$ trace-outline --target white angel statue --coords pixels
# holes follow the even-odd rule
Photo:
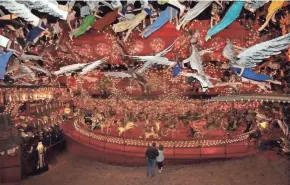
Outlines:
[[[109,57],[105,57],[105,58],[95,61],[96,62],[85,63],[79,64],[81,63],[75,64],[74,64],[62,67],[57,71],[54,71],[53,74],[56,75],[60,75],[74,72],[75,71],[81,70],[83,71],[79,73],[82,75],[83,75],[95,69],[100,65],[104,63],[105,63],[108,58]]]
[[[171,52],[171,50],[175,43],[175,40],[171,45],[162,51],[158,53],[153,56],[127,56],[129,57],[138,61],[143,61],[145,62],[142,68],[141,68],[136,71],[138,74],[142,74],[143,73],[149,68],[153,65],[155,64],[164,65],[173,66],[177,63],[176,62],[170,61],[168,58],[164,57],[170,50]],[[128,55],[124,55],[126,56]]]
[[[263,60],[275,55],[279,54],[282,50],[287,49],[290,45],[290,33],[279,37],[268,41],[257,44],[246,49],[235,46],[228,40],[227,44],[223,51],[223,56],[230,60],[230,66],[242,77],[251,80],[261,82],[269,82],[277,84],[281,84],[280,82],[272,79],[272,77],[266,75],[260,74],[255,73],[252,69],[254,67],[259,63],[263,62]],[[237,49],[241,52],[236,56],[233,49]]]
[[[203,92],[207,91],[208,88],[220,87],[229,86],[236,88],[237,85],[240,85],[240,83],[230,83],[232,82],[224,83],[219,81],[221,80],[214,78],[213,78],[208,75],[204,72],[204,68],[202,62],[201,56],[207,53],[212,53],[214,48],[207,49],[200,51],[199,52],[196,46],[196,45],[199,35],[198,31],[196,31],[191,40],[191,47],[192,51],[190,57],[182,61],[182,65],[183,67],[185,63],[190,63],[190,66],[192,70],[196,70],[196,72],[194,73],[180,73],[179,75],[185,76],[188,77],[192,77],[198,80],[201,85]],[[214,86],[210,80],[214,80],[218,82]]]

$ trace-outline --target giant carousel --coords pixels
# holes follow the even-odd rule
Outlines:
[[[145,150],[153,143],[164,146],[164,153],[168,163],[178,163],[201,160],[244,157],[256,154],[260,145],[266,140],[281,139],[280,153],[289,153],[289,140],[290,62],[289,3],[285,1],[186,1],[177,0],[157,1],[59,1],[13,1],[0,1],[1,16],[0,45],[1,109],[5,125],[0,127],[3,131],[5,140],[15,136],[18,129],[20,139],[30,144],[25,145],[27,156],[37,151],[36,141],[45,148],[51,148],[64,140],[64,134],[69,152],[94,158],[107,163],[127,165],[144,165]],[[19,155],[20,141],[13,140],[0,151],[3,156],[14,153]],[[32,140],[34,145],[29,149]]]

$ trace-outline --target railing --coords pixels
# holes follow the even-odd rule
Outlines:
[[[236,95],[220,96],[214,97],[209,100],[211,101],[261,101],[284,102],[282,103],[290,102],[290,95],[280,94],[239,94],[241,95]]]
[[[239,157],[253,155],[256,151],[256,144],[258,143],[248,140],[236,143],[219,145],[215,146],[200,146],[191,147],[177,146],[178,141],[172,141],[173,145],[165,147],[164,153],[166,154],[167,158],[186,159],[197,159],[218,158],[222,158]],[[89,136],[86,136],[78,132],[75,128],[63,127],[64,134],[77,142],[82,144],[90,148],[105,152],[119,154],[127,156],[144,157],[144,153],[146,149],[146,146],[128,144],[123,137],[124,142],[120,143],[113,143],[107,139],[98,140]],[[158,142],[163,144],[163,141],[158,141]],[[148,141],[148,145],[151,141]]]
[[[62,84],[63,85],[58,86],[60,85],[33,85],[29,86],[25,85],[0,85],[0,88],[29,88],[27,89],[35,88],[39,88],[37,89],[42,88],[47,88],[51,87],[58,88],[67,88],[67,86]]]

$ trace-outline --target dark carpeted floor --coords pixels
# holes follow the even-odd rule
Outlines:
[[[165,166],[162,174],[156,174],[154,178],[146,177],[145,167],[128,167],[112,166],[74,156],[67,154],[62,154],[57,164],[51,167],[49,171],[37,176],[30,177],[16,185],[95,185],[99,184],[104,185],[164,185],[247,185],[290,185],[290,161],[281,157],[277,157],[269,161],[267,157],[263,153],[255,156],[241,159],[185,165],[171,166]]]

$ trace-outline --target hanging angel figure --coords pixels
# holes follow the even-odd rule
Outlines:
[[[144,38],[146,38],[159,29],[167,23],[172,21],[172,19],[176,18],[178,14],[178,10],[177,9],[170,6],[169,6],[163,11],[161,11],[159,15],[151,25],[150,25],[139,34],[141,36]]]
[[[124,39],[122,39],[126,42],[129,36],[136,27],[143,21],[145,21],[146,16],[152,14],[152,10],[149,8],[144,8],[143,10],[132,19],[130,20],[126,20],[113,25],[113,29],[115,33],[122,32],[128,30]]]
[[[281,85],[281,82],[275,80],[270,76],[262,74],[258,74],[251,69],[257,65],[257,64],[263,62],[263,60],[275,55],[279,54],[282,50],[287,49],[290,45],[290,33],[279,37],[268,41],[257,44],[246,49],[235,46],[228,40],[226,46],[223,51],[223,56],[230,60],[229,68],[230,66],[238,75],[242,77],[242,81],[249,81],[252,83],[256,84],[260,87],[265,89],[265,82],[268,82],[276,84]],[[234,50],[235,49],[239,50],[239,53],[236,57]]]
[[[137,81],[141,88],[143,92],[147,93],[148,92],[148,88],[146,84],[146,81],[142,75],[144,72],[155,64],[171,66],[175,65],[175,62],[171,61],[170,61],[165,57],[164,56],[171,50],[174,45],[175,41],[174,43],[164,50],[158,53],[153,56],[132,56],[124,55],[126,56],[136,60],[145,62],[141,68],[140,69],[132,70],[128,73],[120,72],[108,72],[104,75],[111,76],[126,78],[131,78],[130,83],[130,87],[133,79]]]
[[[211,24],[211,28],[217,24],[220,20],[220,15],[222,12],[224,8],[221,4],[221,6],[217,6],[219,5],[214,3],[212,5],[211,15],[211,19],[210,24]]]
[[[172,5],[180,10],[179,16],[182,16],[183,15],[186,8],[184,5],[179,2],[179,0],[158,0],[158,4],[161,4],[162,5],[167,3],[171,5]]]
[[[171,52],[171,50],[175,43],[175,40],[171,45],[162,51],[158,53],[153,56],[132,56],[124,55],[128,57],[129,57],[138,61],[142,61],[145,62],[141,68],[136,71],[140,75],[144,73],[144,72],[155,64],[162,65],[170,66],[174,66],[176,62],[172,61],[171,62],[168,58],[164,57],[170,50]]]
[[[176,27],[177,30],[180,30],[181,26],[183,29],[188,23],[194,19],[199,15],[212,4],[213,1],[207,0],[209,1],[198,1],[198,2],[194,7],[190,9],[185,13],[183,17],[181,17],[180,21]],[[215,1],[222,7],[223,7],[221,3],[219,1]],[[216,8],[220,8],[218,7],[215,5]],[[213,6],[214,8],[214,5]]]
[[[242,11],[244,6],[246,2],[244,1],[235,1],[228,10],[224,16],[223,19],[210,29],[208,31],[205,39],[206,41],[208,40],[214,35],[218,33],[223,30],[235,21],[239,16]]]
[[[71,65],[60,67],[61,68],[57,71],[52,72],[54,75],[59,76],[57,75],[68,74],[79,70],[83,70],[80,73],[80,75],[83,75],[91,71],[96,69],[99,66],[104,63],[105,63],[108,58],[109,57],[105,57],[105,58],[99,60],[93,61],[95,62],[73,64]]]
[[[197,71],[192,73],[182,72],[176,75],[180,75],[188,77],[192,77],[198,80],[201,85],[203,93],[204,92],[206,92],[208,88],[212,88],[214,87],[210,80],[212,78],[208,76],[208,75],[204,73],[203,65],[202,63],[201,56],[207,53],[211,53],[213,48],[209,49],[203,50],[199,52],[196,46],[199,36],[200,36],[198,31],[195,31],[190,41],[191,43],[191,56],[188,58],[182,61],[182,65],[181,66],[183,67],[185,63],[190,63],[190,66],[192,70]]]
[[[248,10],[253,13],[254,13],[260,8],[266,4],[266,3],[270,1],[268,0],[249,0],[251,1],[247,1],[247,2],[244,6],[244,8]]]
[[[155,9],[154,8],[151,4],[149,5],[153,13],[150,15],[150,25],[152,25],[158,17],[159,15],[159,11]]]
[[[40,21],[40,19],[38,17],[31,13],[31,10],[24,5],[17,2],[15,1],[17,0],[10,0],[8,1],[0,1],[0,6],[3,6],[7,10],[14,15],[14,14],[19,17],[23,19],[32,25],[36,27],[39,25]]]
[[[27,54],[24,51],[24,50],[21,45],[17,44],[18,50],[11,48],[12,41],[9,39],[1,35],[0,36],[0,47],[1,47],[5,50],[9,52],[11,52],[18,57],[21,61],[26,62],[30,60],[36,60],[34,61],[40,60],[44,61],[43,57],[42,56]],[[16,32],[19,32],[19,30],[16,30]]]
[[[196,46],[199,39],[200,35],[198,31],[195,31],[190,41],[191,45],[191,53],[190,57],[182,61],[182,68],[186,62],[190,64],[190,68],[195,72],[192,73],[182,72],[178,75],[180,75],[188,77],[192,77],[199,81],[200,84],[202,88],[202,91],[205,92],[210,88],[219,87],[230,86],[236,88],[236,86],[241,84],[242,83],[231,82],[225,83],[218,79],[214,78],[211,77],[204,72],[204,68],[202,62],[201,56],[208,53],[212,53],[214,48],[211,48],[200,51],[198,51],[197,46]],[[217,82],[213,85],[214,84],[210,81],[213,80]]]
[[[277,23],[276,22],[275,16],[279,9],[283,7],[284,1],[285,0],[280,0],[278,1],[272,1],[268,9],[268,11],[265,22],[264,23],[258,30],[259,31],[261,31],[265,29],[268,25],[271,19],[273,23]]]
[[[73,37],[76,38],[82,35],[88,31],[96,21],[96,19],[94,15],[89,15],[85,17],[82,21],[80,26],[72,31],[69,35],[71,40],[72,40]]]
[[[51,73],[45,69],[35,64],[36,65],[29,64],[25,63],[27,64],[22,63],[17,60],[14,60],[13,66],[12,64],[7,70],[6,73],[7,75],[11,75],[11,73],[18,69],[18,74],[10,77],[14,80],[21,79],[25,77],[32,81],[36,81],[37,79],[37,75],[34,73],[37,72],[43,73],[47,76],[50,77],[51,75]]]

